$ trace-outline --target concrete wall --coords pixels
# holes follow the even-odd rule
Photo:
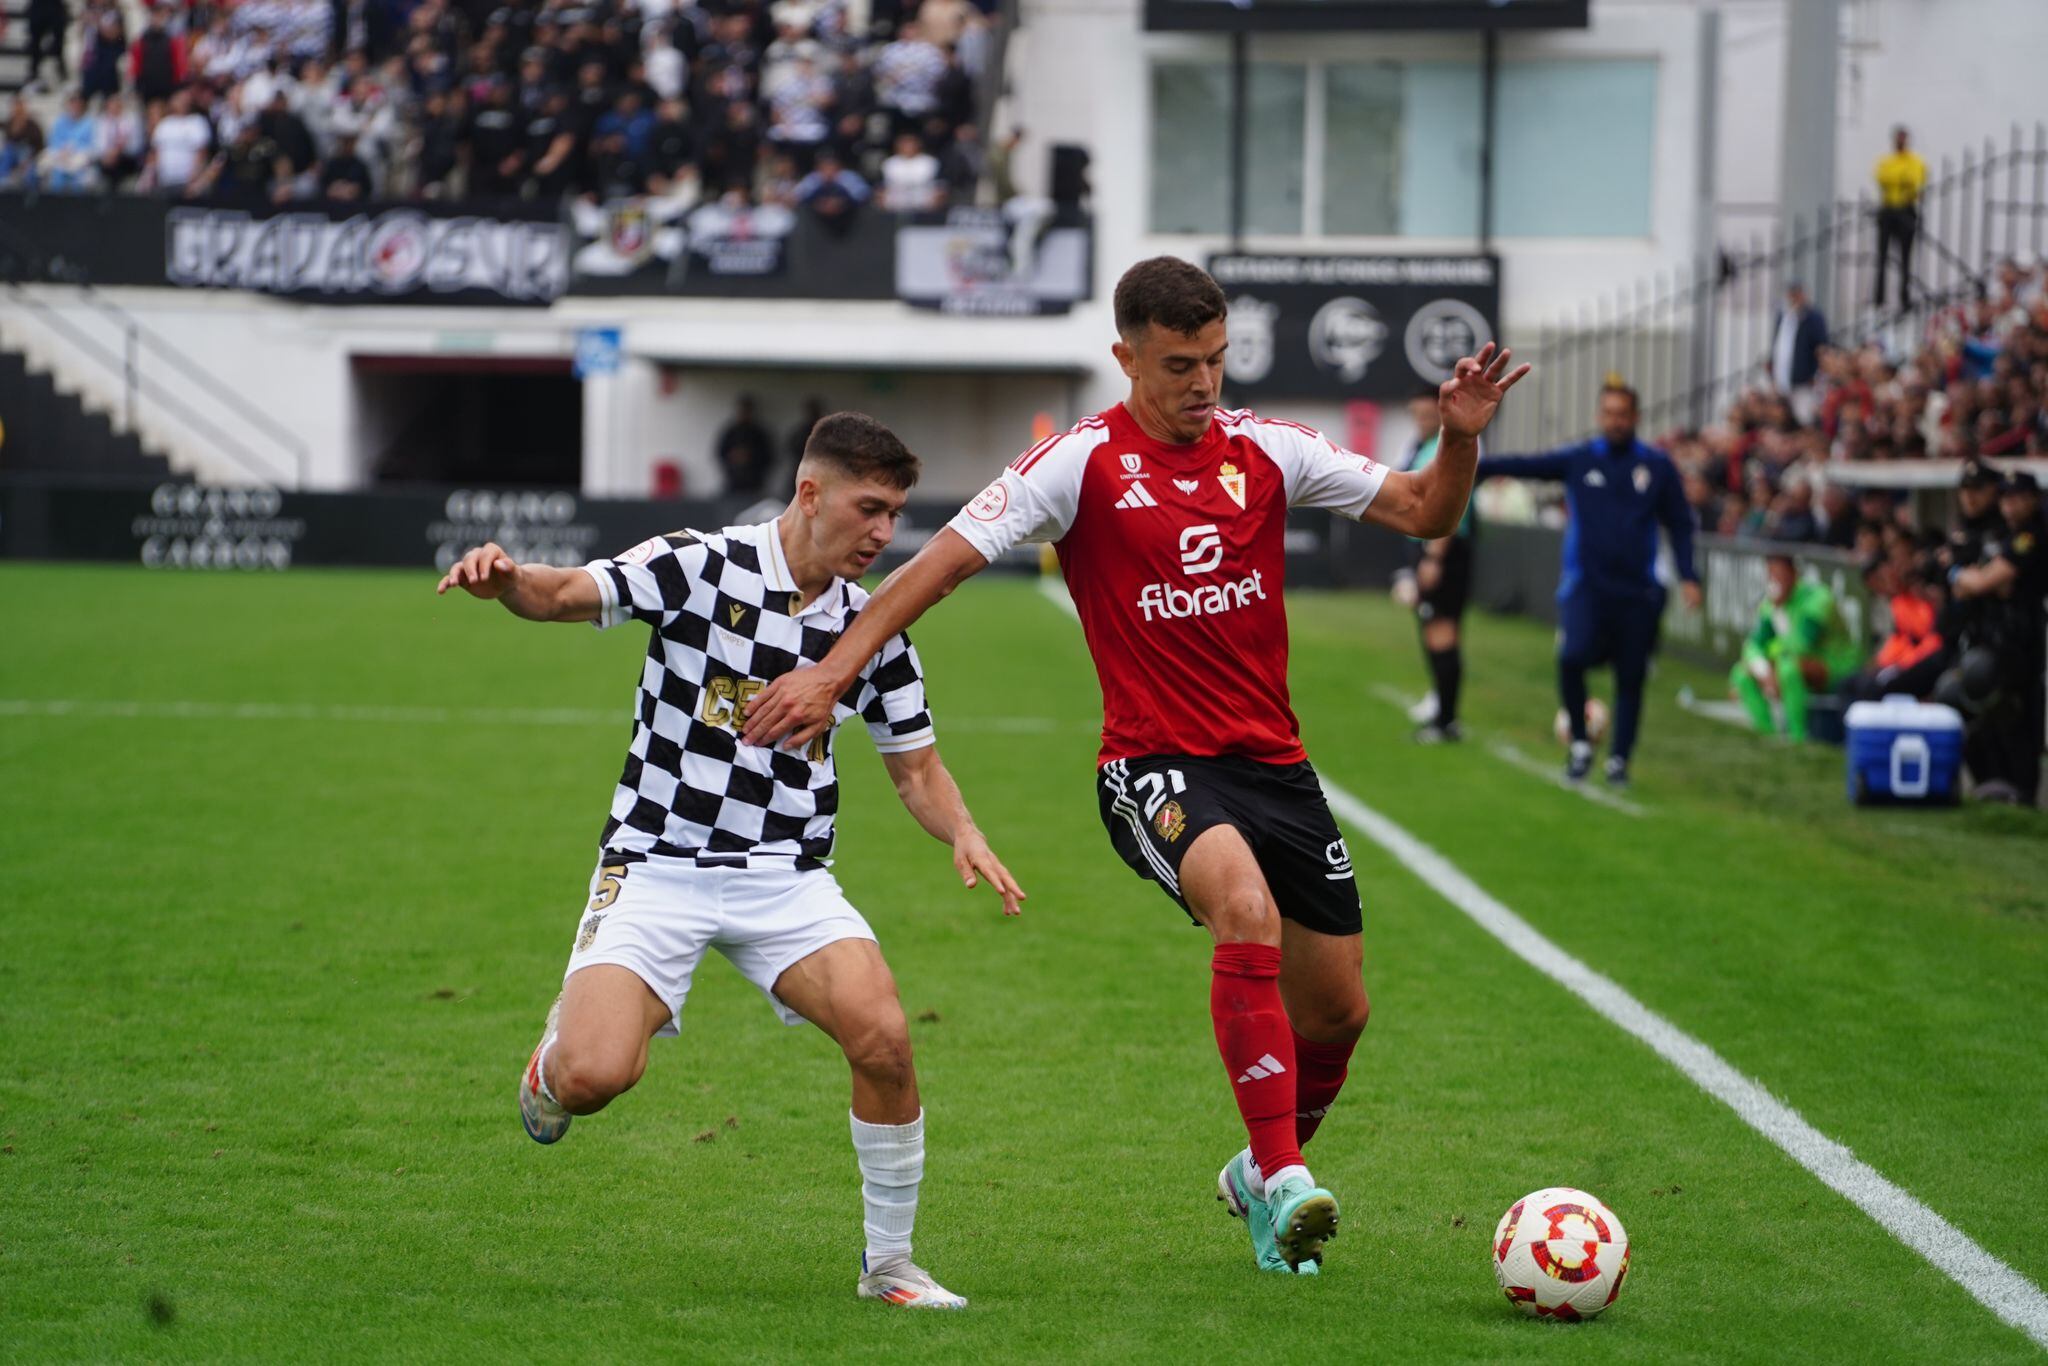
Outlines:
[[[1981,147],[1986,136],[2004,145],[2011,123],[2022,123],[2030,137],[2034,122],[2048,117],[2048,99],[2042,98],[2042,62],[2048,55],[2048,7],[2039,0],[1843,0],[1836,140],[1837,195],[1848,199],[1870,189],[1873,164],[1889,149],[1891,127],[1903,123],[1912,130],[1916,147],[1938,174],[1941,158]],[[1775,222],[1779,163],[1786,5],[1797,0],[1720,0],[1723,34],[1719,92],[1718,219],[1722,235],[1739,240]],[[1692,7],[1708,0],[1681,0],[1665,8]],[[1612,6],[1595,0],[1596,18]]]

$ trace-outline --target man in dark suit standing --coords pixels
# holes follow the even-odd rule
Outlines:
[[[1814,421],[1816,402],[1814,382],[1819,370],[1821,348],[1828,344],[1829,336],[1825,317],[1811,302],[1802,284],[1793,281],[1786,286],[1784,305],[1774,321],[1769,370],[1777,391],[1787,397],[1800,423],[1809,425]]]

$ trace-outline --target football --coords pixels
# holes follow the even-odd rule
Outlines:
[[[1497,1282],[1509,1301],[1529,1316],[1574,1321],[1593,1317],[1614,1303],[1629,1270],[1629,1237],[1615,1214],[1593,1195],[1571,1188],[1544,1188],[1516,1201],[1500,1219],[1492,1247]]]
[[[1597,743],[1603,738],[1608,728],[1609,714],[1606,704],[1597,698],[1588,698],[1585,708],[1588,740]],[[1567,745],[1571,741],[1568,713],[1560,707],[1555,714],[1553,729],[1554,736],[1560,745]]]

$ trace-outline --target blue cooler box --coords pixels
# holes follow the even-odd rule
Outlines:
[[[1852,803],[1953,804],[1959,800],[1963,734],[1962,717],[1949,706],[1920,702],[1906,695],[1891,695],[1878,702],[1864,701],[1850,705],[1845,718],[1848,793]]]

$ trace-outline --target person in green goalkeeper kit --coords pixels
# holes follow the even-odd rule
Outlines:
[[[1857,672],[1863,659],[1861,647],[1842,617],[1832,593],[1818,581],[1800,579],[1795,561],[1788,555],[1772,555],[1767,561],[1767,592],[1759,607],[1757,621],[1730,676],[1731,689],[1744,705],[1759,734],[1778,732],[1770,701],[1777,699],[1783,704],[1783,731],[1797,742],[1807,738],[1808,703],[1812,691],[1832,691]]]

